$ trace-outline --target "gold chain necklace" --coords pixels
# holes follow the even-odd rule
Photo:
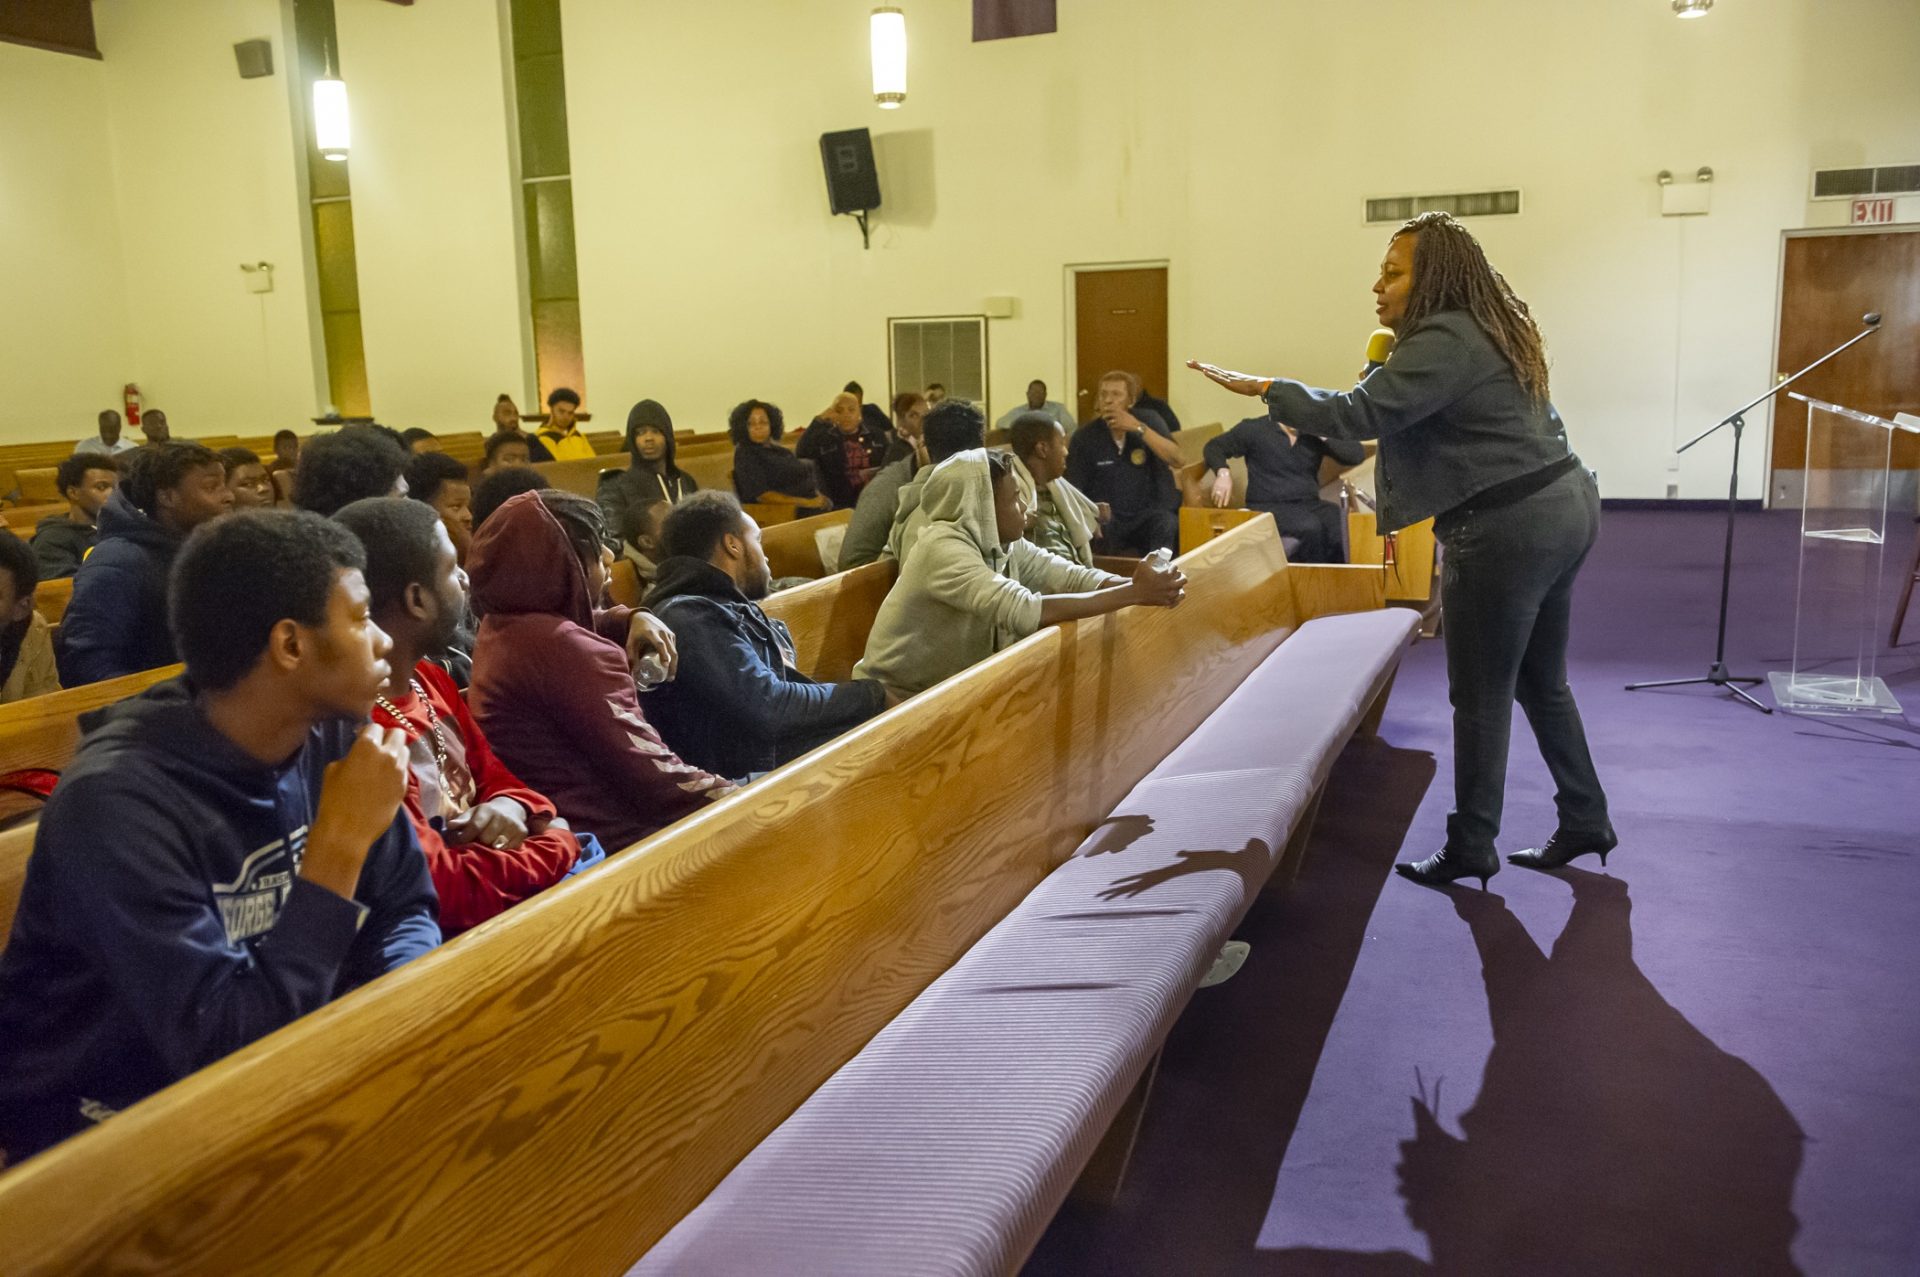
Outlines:
[[[446,776],[448,753],[447,745],[439,719],[424,689],[417,679],[409,677],[409,688],[419,700],[425,712],[433,741],[434,754],[441,792],[446,793]],[[398,708],[382,694],[376,694],[375,701],[378,706],[392,717],[402,729],[411,732],[411,725]]]

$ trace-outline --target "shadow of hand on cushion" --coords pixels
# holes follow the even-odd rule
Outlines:
[[[1155,826],[1153,816],[1127,816],[1121,815],[1111,817],[1100,826],[1097,841],[1082,854],[1087,858],[1103,854],[1116,854],[1125,850],[1141,838],[1153,832]]]
[[[1099,894],[1103,900],[1115,900],[1139,896],[1153,888],[1189,874],[1219,869],[1231,870],[1246,878],[1251,887],[1264,881],[1274,864],[1274,853],[1264,840],[1253,839],[1238,851],[1216,850],[1181,850],[1174,862],[1156,869],[1143,871],[1118,880]]]

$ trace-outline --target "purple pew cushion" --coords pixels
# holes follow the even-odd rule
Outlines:
[[[1418,618],[1408,611],[1321,618],[1299,628],[1200,728],[1141,783],[1079,850],[814,1094],[633,1269],[640,1274],[987,1274],[1015,1268],[1038,1237],[1209,964],[1273,869],[1283,846],[1367,706],[1391,674]]]

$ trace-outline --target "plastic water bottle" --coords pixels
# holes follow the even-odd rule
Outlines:
[[[1151,565],[1156,570],[1166,570],[1170,565],[1172,555],[1170,550],[1165,547],[1159,547],[1154,550],[1146,557],[1145,562]]]
[[[667,670],[665,664],[657,654],[649,652],[641,658],[634,668],[634,677],[637,690],[644,693],[667,681]]]

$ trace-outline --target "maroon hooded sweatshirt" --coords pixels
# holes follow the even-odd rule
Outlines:
[[[595,611],[586,576],[562,527],[534,491],[513,497],[497,509],[473,536],[467,562],[474,602],[484,617],[478,633],[468,698],[471,711],[498,756],[529,786],[548,796],[574,829],[594,833],[612,854],[733,790],[733,783],[682,762],[643,717],[624,645],[633,610],[624,606]]]

